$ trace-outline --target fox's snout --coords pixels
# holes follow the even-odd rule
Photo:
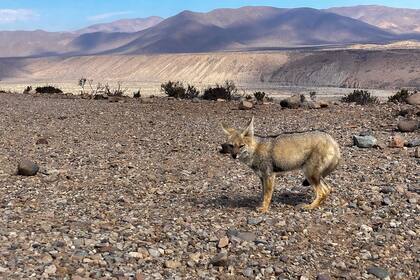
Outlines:
[[[233,159],[237,159],[238,157],[238,155],[234,153],[231,154],[231,155]]]

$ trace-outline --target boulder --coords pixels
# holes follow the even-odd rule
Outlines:
[[[420,105],[420,92],[418,93],[416,93],[410,96],[406,99],[406,102],[411,105]]]
[[[357,135],[353,135],[353,144],[360,148],[370,148],[376,146],[377,142],[376,138],[370,135],[363,135],[365,136]]]
[[[410,147],[415,147],[420,146],[420,139],[412,139],[414,140],[410,140],[405,143],[405,146]]]
[[[416,120],[400,120],[397,125],[399,131],[404,132],[411,132],[415,131],[418,127],[418,121]]]
[[[309,109],[317,109],[321,108],[321,106],[318,102],[312,101],[306,101],[301,103],[301,107]]]
[[[239,109],[242,110],[249,110],[253,108],[253,103],[252,103],[248,101],[241,101],[239,104]]]
[[[17,173],[18,175],[27,176],[32,176],[36,175],[39,170],[39,166],[35,163],[29,160],[25,160],[27,159],[20,161],[18,164],[18,169]]]
[[[293,95],[289,97],[280,101],[280,105],[285,108],[294,109],[301,107],[301,104],[306,101],[306,99],[304,95]]]

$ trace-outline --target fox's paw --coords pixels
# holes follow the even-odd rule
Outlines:
[[[299,205],[300,208],[306,210],[312,210],[318,207],[320,205],[317,205],[312,203],[310,204],[305,204]]]
[[[269,207],[267,206],[268,207],[260,206],[262,207],[257,207],[256,210],[257,212],[264,213],[268,212]]]

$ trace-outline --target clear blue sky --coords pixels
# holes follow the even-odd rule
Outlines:
[[[205,12],[217,8],[235,8],[250,5],[260,5],[289,8],[294,7],[305,7],[324,8],[341,6],[364,5],[372,4],[396,7],[413,8],[420,9],[420,0],[383,0],[379,1],[371,0],[308,0],[248,1],[226,0],[211,0],[207,1],[199,0],[188,0],[184,1],[172,0],[84,0],[0,0],[0,30],[27,30],[42,29],[50,31],[64,31],[73,30],[100,22],[107,22],[123,18],[132,18],[145,17],[155,15],[164,17],[168,17],[174,15],[183,10],[189,10],[201,12]]]

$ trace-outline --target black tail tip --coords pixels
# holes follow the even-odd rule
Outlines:
[[[302,183],[303,186],[310,186],[310,183],[306,178]]]

